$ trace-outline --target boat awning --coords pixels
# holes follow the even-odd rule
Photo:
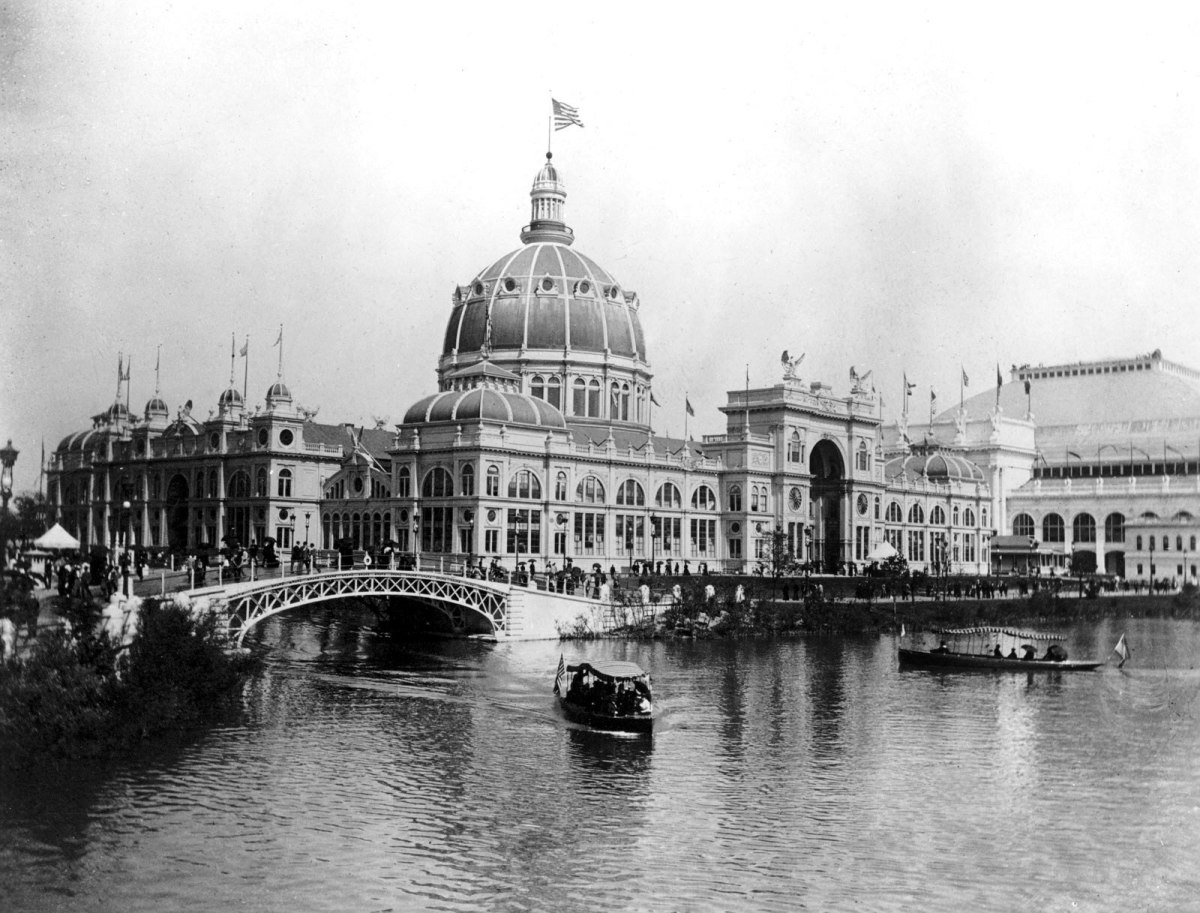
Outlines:
[[[570,672],[579,671],[590,672],[600,678],[617,679],[632,679],[644,677],[648,674],[635,663],[620,661],[599,661],[591,663],[586,662],[568,666],[566,670]]]
[[[947,629],[936,629],[934,633],[944,636],[976,636],[985,634],[994,635],[1004,635],[1023,640],[1054,641],[1062,641],[1063,637],[1057,634],[1027,632],[998,626],[976,626],[978,627]]]

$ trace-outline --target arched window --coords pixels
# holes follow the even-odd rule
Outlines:
[[[702,484],[697,487],[692,496],[691,505],[694,509],[703,510],[716,510],[717,505],[715,495],[712,489],[708,486]]]
[[[1056,513],[1050,513],[1043,519],[1042,528],[1043,533],[1042,537],[1042,541],[1046,543],[1060,543],[1065,541],[1065,524],[1063,518]]]
[[[868,447],[865,441],[860,441],[856,455],[856,468],[861,471],[865,471],[869,469],[869,452]]]
[[[475,471],[473,465],[467,464],[461,468],[460,474],[461,494],[464,496],[473,496],[475,493]]]
[[[508,489],[508,497],[518,499],[541,499],[541,488],[540,481],[534,473],[526,468],[518,471],[511,477]]]
[[[610,413],[613,420],[625,421],[629,420],[629,410],[630,398],[629,387],[628,383],[622,384],[614,381],[611,385],[611,400]]]
[[[1190,537],[1190,541],[1189,550],[1195,552],[1197,547],[1197,537],[1193,535]]]
[[[912,524],[920,524],[924,523],[924,511],[920,505],[914,503],[910,508],[908,515],[908,522]]]
[[[593,476],[587,476],[578,483],[576,491],[576,501],[583,503],[596,504],[603,504],[605,500],[605,492],[602,483]]]
[[[760,509],[760,505],[759,501],[760,493],[759,487],[755,485],[750,487],[750,510],[757,513]]]
[[[955,504],[952,509],[952,525],[956,526],[960,525],[960,509],[959,505]]]
[[[250,497],[251,487],[249,474],[244,471],[238,471],[232,475],[227,486],[228,496],[231,498],[237,498],[242,499]]]
[[[1032,517],[1027,514],[1023,513],[1016,516],[1013,520],[1012,528],[1014,536],[1036,537],[1036,525]]]
[[[728,494],[729,498],[729,510],[735,512],[740,512],[742,509],[742,494],[741,487],[737,485],[732,485],[729,490]]]
[[[268,476],[266,468],[259,468],[256,473],[256,477],[255,492],[257,497],[268,497]]]
[[[486,494],[490,497],[498,497],[500,494],[500,471],[498,466],[494,465],[490,465],[487,470],[486,477]]]
[[[556,474],[555,496],[555,500],[559,501],[563,501],[567,500],[568,480],[566,472],[561,471]]]
[[[535,375],[531,378],[530,387],[530,393],[533,397],[544,400],[546,399],[546,388],[544,378],[540,375]]]
[[[563,404],[562,399],[562,384],[560,379],[557,375],[553,375],[548,378],[546,389],[546,401],[556,408],[561,409]]]
[[[888,504],[885,518],[887,522],[895,523],[899,523],[903,522],[903,515],[901,507],[897,502],[893,501]]]
[[[617,506],[645,506],[645,501],[644,492],[641,485],[634,480],[628,479],[617,488],[616,499]]]
[[[975,527],[975,514],[973,509],[968,507],[964,509],[963,520],[963,524],[968,527]]]
[[[209,471],[208,482],[208,494],[209,498],[216,498],[218,495],[218,471],[214,469]]]
[[[1080,513],[1074,517],[1072,524],[1073,536],[1073,542],[1094,543],[1096,540],[1096,523],[1094,517],[1087,513]]]
[[[800,463],[802,460],[802,449],[801,438],[799,432],[794,430],[791,435],[788,444],[787,461],[794,463]]]
[[[277,478],[277,496],[282,497],[291,497],[292,493],[292,473],[290,469],[284,468],[279,471]]]
[[[1183,550],[1182,540],[1182,536],[1176,535],[1175,547],[1178,552]]]
[[[593,378],[588,382],[587,401],[587,410],[586,415],[593,417],[599,417],[601,413],[600,399],[601,393],[601,386],[598,379]]]
[[[931,509],[930,516],[930,524],[936,526],[945,526],[945,513],[943,509],[940,505],[936,505]]]
[[[403,498],[407,498],[411,497],[411,474],[408,466],[403,466],[399,468],[397,479],[397,487],[398,497]]]
[[[659,488],[655,497],[655,502],[657,507],[678,508],[682,507],[682,499],[678,488],[672,482],[665,482]]]
[[[572,414],[579,416],[587,416],[587,382],[581,378],[576,378],[573,383],[572,410]]]
[[[1135,541],[1135,550],[1140,552],[1143,548],[1143,540],[1141,535],[1137,535]]]
[[[422,497],[426,498],[437,497],[451,497],[454,493],[453,479],[449,471],[442,467],[434,467],[425,476],[422,485]]]

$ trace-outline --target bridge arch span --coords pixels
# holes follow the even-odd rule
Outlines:
[[[229,585],[209,592],[215,604],[226,616],[230,634],[240,646],[247,633],[263,620],[282,612],[323,601],[361,596],[403,597],[424,603],[442,611],[457,631],[464,632],[469,616],[481,618],[494,637],[501,640],[509,635],[510,585],[500,583],[419,571],[357,570],[333,572]]]

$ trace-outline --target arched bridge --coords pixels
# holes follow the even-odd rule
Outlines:
[[[266,618],[297,607],[330,600],[357,597],[403,597],[430,605],[447,616],[455,632],[462,633],[473,627],[470,622],[474,615],[496,639],[521,639],[523,635],[521,620],[529,591],[509,584],[432,572],[383,570],[352,570],[330,572],[227,585],[190,591],[189,598],[209,598],[211,608],[220,612],[227,618],[230,633],[240,645],[248,631]]]

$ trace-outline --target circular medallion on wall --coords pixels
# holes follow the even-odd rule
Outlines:
[[[362,477],[355,477],[353,481],[353,488],[356,493],[361,493],[364,488],[364,483]]]
[[[294,433],[289,429],[282,429],[279,434],[279,440],[281,445],[286,447],[291,445],[294,440]]]
[[[799,511],[802,505],[802,493],[800,487],[791,487],[789,494],[789,503],[792,511]]]
[[[408,520],[408,512],[405,508],[399,512],[399,522],[402,524],[406,524]]]
[[[210,435],[210,445],[211,449],[216,450],[219,448],[220,442],[220,437],[219,433],[215,432]]]
[[[258,432],[257,439],[259,446],[266,446],[269,440],[267,428],[260,428]]]
[[[731,533],[736,534],[741,531],[741,527],[740,523],[735,521],[736,522],[731,523],[730,529]]]
[[[487,518],[489,522],[495,522],[497,518],[497,511],[494,509],[489,509],[487,513]]]
[[[869,507],[869,502],[867,496],[863,493],[859,493],[857,500],[857,509],[859,514],[864,516],[867,514]]]
[[[279,519],[282,520],[287,520],[289,516],[289,511],[285,508],[281,508],[278,513]]]

